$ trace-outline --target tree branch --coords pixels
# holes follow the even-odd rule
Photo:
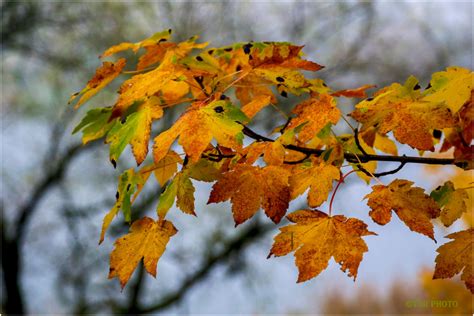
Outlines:
[[[344,158],[350,162],[359,162],[365,163],[371,161],[399,162],[405,164],[409,163],[437,165],[455,165],[456,163],[454,158],[432,158],[426,157],[404,156],[374,155],[376,154],[357,155],[352,153],[344,152]],[[289,144],[291,145],[284,145],[285,148],[306,154],[319,156],[325,151],[321,149],[316,149],[298,146]],[[243,133],[247,136],[258,141],[263,141],[274,142],[274,140],[258,134],[246,126],[244,126]]]

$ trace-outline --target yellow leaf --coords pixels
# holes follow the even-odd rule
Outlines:
[[[158,32],[146,39],[142,41],[135,43],[125,42],[111,47],[106,50],[100,57],[101,58],[107,57],[117,53],[125,50],[132,49],[136,53],[141,47],[145,47],[154,45],[160,43],[169,39],[171,35],[171,29],[169,29],[164,31]]]
[[[474,73],[465,68],[459,67],[448,67],[445,71],[433,73],[430,83],[430,88],[424,92],[423,100],[426,101],[436,103],[443,103],[447,105],[447,107],[451,109],[452,113],[457,113],[470,97],[474,78]]]
[[[114,205],[106,215],[104,216],[99,243],[100,244],[103,242],[106,232],[112,221],[117,215],[120,210],[122,210],[126,222],[131,222],[131,206],[134,201],[143,188],[150,174],[150,173],[143,172],[135,173],[134,169],[130,168],[124,172],[119,177],[119,182],[116,194],[116,201]]]
[[[138,112],[139,114],[136,131],[130,142],[132,149],[134,155],[138,166],[144,161],[147,155],[151,130],[151,125],[153,121],[158,119],[163,116],[163,110],[157,97],[152,96],[147,98],[143,104],[139,107]]]
[[[313,208],[320,206],[323,202],[327,200],[328,196],[332,189],[334,180],[338,180],[340,177],[340,172],[338,168],[330,164],[315,160],[310,167],[301,166],[294,169],[289,181],[291,192],[291,198],[294,199],[305,192],[309,188],[310,188],[307,199],[308,199],[308,205]]]
[[[245,162],[248,164],[252,164],[263,154],[263,158],[267,165],[282,165],[284,161],[286,150],[278,138],[275,142],[255,142],[243,149],[242,153],[245,157]]]
[[[169,151],[166,156],[155,164],[154,169],[154,173],[155,177],[161,186],[164,186],[167,181],[176,173],[177,169],[177,164],[182,162],[181,158],[175,151]]]
[[[372,187],[372,192],[364,197],[368,199],[368,204],[372,210],[368,213],[374,221],[382,226],[391,221],[391,211],[393,210],[398,216],[411,230],[425,235],[434,240],[434,236],[433,225],[430,220],[439,216],[440,210],[435,201],[429,196],[425,194],[423,189],[418,187],[411,187],[413,182],[405,180],[396,179],[387,186],[383,185],[376,185]]]
[[[434,150],[434,143],[432,132],[434,129],[441,130],[455,125],[455,121],[449,108],[442,102],[428,102],[423,99],[419,89],[418,80],[411,76],[403,86],[397,83],[395,83],[378,91],[373,98],[368,99],[361,102],[356,105],[356,110],[349,115],[362,124],[362,132],[369,128],[375,128],[378,133],[384,135],[393,130],[394,137],[400,142],[407,144],[414,148],[421,150]]]
[[[339,263],[343,272],[349,271],[347,276],[356,278],[359,265],[362,260],[364,253],[368,251],[368,247],[361,237],[376,234],[368,230],[366,224],[358,219],[352,218],[347,218],[341,215],[331,216],[317,210],[299,210],[288,215],[287,218],[296,225],[290,225],[280,228],[280,232],[274,239],[274,243],[271,249],[268,258],[272,255],[279,256],[284,256],[291,252],[295,251],[296,265],[299,271],[298,282],[303,282],[315,277],[327,268],[329,260],[333,257],[336,262]]]
[[[437,249],[438,255],[435,260],[436,264],[433,279],[441,279],[450,278],[462,272],[461,279],[469,290],[474,294],[474,268],[473,264],[474,260],[474,228],[450,234],[446,238],[454,239],[453,240],[441,246]]]
[[[243,136],[242,132],[243,126],[237,122],[244,123],[248,118],[228,101],[224,100],[218,100],[204,106],[195,105],[182,115],[174,125],[168,130],[160,134],[155,138],[154,151],[155,162],[161,160],[167,153],[174,140],[179,137],[179,143],[189,157],[191,162],[197,162],[202,154],[214,137],[219,145],[231,148],[240,148]]]
[[[462,216],[464,212],[466,212],[467,208],[465,200],[467,200],[469,197],[465,189],[455,189],[454,184],[450,181],[448,181],[441,186],[440,186],[429,195],[438,203],[438,204],[441,209],[441,212],[439,218],[443,224],[447,227],[449,226]]]
[[[143,259],[143,263],[146,271],[154,277],[156,277],[156,270],[157,262],[164,252],[168,243],[170,238],[178,232],[170,221],[162,220],[155,222],[152,218],[145,217],[134,222],[131,227],[130,233],[118,239],[115,243],[115,247],[110,256],[110,265],[109,278],[118,277],[122,288],[125,286],[139,262]]]
[[[172,68],[160,67],[143,74],[138,74],[127,80],[121,85],[119,92],[120,95],[116,103],[113,108],[112,118],[122,116],[126,111],[130,107],[136,102],[141,101],[151,96],[156,95],[159,91],[173,80],[175,80],[183,74],[178,71],[175,72]]]

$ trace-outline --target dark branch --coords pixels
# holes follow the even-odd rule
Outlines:
[[[354,136],[355,142],[358,148],[364,156],[367,156],[367,153],[361,145],[359,139],[359,132],[357,127],[354,131]]]
[[[411,163],[421,164],[442,165],[455,165],[455,159],[451,158],[430,158],[426,157],[404,156],[374,155],[375,154],[357,155],[352,153],[344,152],[344,157],[347,161],[356,163],[358,162],[365,163],[371,161],[399,162],[404,164]],[[316,149],[303,147],[289,144],[291,145],[284,145],[285,148],[303,153],[310,155],[314,155],[319,156],[325,151],[321,149]],[[243,133],[249,137],[254,139],[258,141],[265,141],[274,142],[274,140],[258,134],[246,126],[244,126]]]

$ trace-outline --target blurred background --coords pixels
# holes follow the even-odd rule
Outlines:
[[[99,94],[77,112],[66,105],[69,95],[83,88],[100,63],[97,56],[111,45],[126,41],[139,41],[162,29],[172,28],[177,41],[196,35],[215,46],[246,41],[288,41],[305,46],[306,57],[327,67],[316,74],[334,88],[353,88],[365,84],[375,84],[380,87],[395,81],[402,82],[412,73],[426,86],[432,73],[451,65],[472,68],[473,2],[407,2],[241,1],[70,2],[1,1],[2,20],[1,175],[2,272],[1,285],[2,313],[67,314],[103,313],[222,313],[280,314],[415,313],[472,314],[472,297],[459,280],[430,281],[437,247],[448,240],[442,237],[473,223],[468,217],[448,229],[436,226],[437,245],[424,236],[411,232],[396,217],[385,227],[376,226],[367,216],[368,208],[362,198],[371,190],[361,179],[350,177],[338,193],[334,207],[338,213],[363,219],[379,236],[365,238],[370,250],[361,264],[356,282],[344,275],[333,260],[320,276],[303,284],[296,284],[297,270],[292,256],[267,260],[267,255],[278,228],[259,215],[235,229],[229,204],[206,205],[210,185],[195,182],[197,219],[172,209],[170,216],[179,231],[160,260],[156,281],[139,268],[122,292],[118,280],[108,280],[108,257],[115,239],[129,231],[120,214],[100,248],[98,242],[103,215],[113,206],[118,174],[135,165],[128,148],[115,171],[108,161],[108,147],[97,143],[81,146],[79,135],[71,135],[72,129],[88,108],[113,105],[117,83]],[[411,180],[430,191],[449,178],[458,186],[468,187],[473,174],[440,167],[406,166],[399,174],[382,179],[386,183],[397,177]],[[134,217],[153,216],[160,188],[149,185],[133,208]],[[260,132],[270,131],[281,118],[276,111],[270,110],[259,114],[254,128]],[[178,114],[172,113],[154,127],[155,133],[170,125]],[[302,198],[292,202],[289,212],[306,206]],[[436,301],[456,301],[456,307],[443,307]],[[351,111],[353,103],[344,100],[343,111]],[[289,112],[291,99],[281,105],[282,110]],[[379,170],[390,170],[394,165],[384,163]],[[472,215],[472,192],[468,215]],[[414,153],[403,146],[401,153]],[[320,210],[328,211],[325,203]]]

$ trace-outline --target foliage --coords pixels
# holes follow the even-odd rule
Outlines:
[[[367,224],[358,219],[332,214],[332,202],[338,188],[349,174],[356,172],[368,184],[372,179],[378,182],[367,196],[371,219],[382,226],[390,222],[392,211],[413,231],[423,234],[435,240],[432,220],[438,218],[448,227],[465,212],[466,188],[456,190],[451,182],[446,182],[429,195],[410,181],[398,179],[386,186],[377,178],[398,172],[406,163],[444,164],[472,170],[473,74],[469,69],[453,67],[434,73],[428,87],[422,90],[417,78],[410,76],[404,84],[395,83],[375,92],[373,96],[359,102],[349,116],[362,126],[354,128],[338,107],[338,98],[366,98],[366,91],[375,87],[367,84],[355,89],[333,91],[322,79],[309,77],[305,71],[314,72],[324,67],[303,58],[302,47],[284,42],[258,42],[240,43],[218,48],[207,48],[208,43],[197,43],[197,36],[180,43],[171,42],[171,30],[166,30],[138,43],[123,43],[107,49],[100,57],[105,58],[130,50],[139,55],[135,70],[124,71],[125,64],[133,64],[133,58],[120,58],[115,62],[105,61],[82,91],[73,95],[70,101],[77,108],[121,74],[127,77],[120,87],[114,106],[89,110],[74,132],[82,130],[84,143],[103,137],[110,146],[110,160],[114,167],[126,146],[130,143],[138,168],[127,169],[119,178],[116,203],[105,217],[100,242],[104,239],[107,228],[121,209],[127,222],[131,221],[131,206],[152,173],[164,188],[158,202],[156,221],[147,217],[134,221],[129,234],[117,240],[111,256],[109,277],[118,277],[123,288],[142,257],[147,272],[155,276],[157,263],[170,239],[177,231],[166,216],[174,202],[184,213],[195,215],[193,181],[214,182],[208,203],[217,203],[230,200],[235,224],[239,225],[251,218],[261,207],[273,222],[279,223],[287,212],[291,201],[308,191],[308,207],[320,207],[332,193],[327,214],[315,209],[299,210],[286,216],[294,224],[280,228],[269,255],[282,256],[294,251],[299,272],[298,282],[311,279],[324,270],[332,256],[355,280],[359,264],[368,248],[362,237],[376,234],[367,230]],[[474,292],[471,273],[473,233],[471,229],[448,235],[454,240],[438,248],[434,278],[449,278],[460,272],[468,288]],[[270,105],[277,110],[280,97],[286,98],[291,94],[304,99],[294,107],[283,126],[275,127],[273,139],[256,133],[249,126],[261,110]],[[181,104],[188,105],[170,129],[159,132],[153,140],[153,161],[141,166],[147,160],[153,123],[163,117],[167,110]],[[424,151],[433,151],[441,140],[440,152],[454,147],[452,158],[423,157]],[[376,173],[377,161],[399,161],[401,166],[394,170]],[[398,156],[398,144],[406,144],[419,151],[420,157]],[[343,119],[352,130],[353,134],[336,135],[332,128]],[[171,149],[176,140],[184,152],[179,155]],[[343,174],[344,166],[354,169]],[[456,253],[460,248],[463,252],[460,258]],[[378,150],[389,155],[377,155]]]

